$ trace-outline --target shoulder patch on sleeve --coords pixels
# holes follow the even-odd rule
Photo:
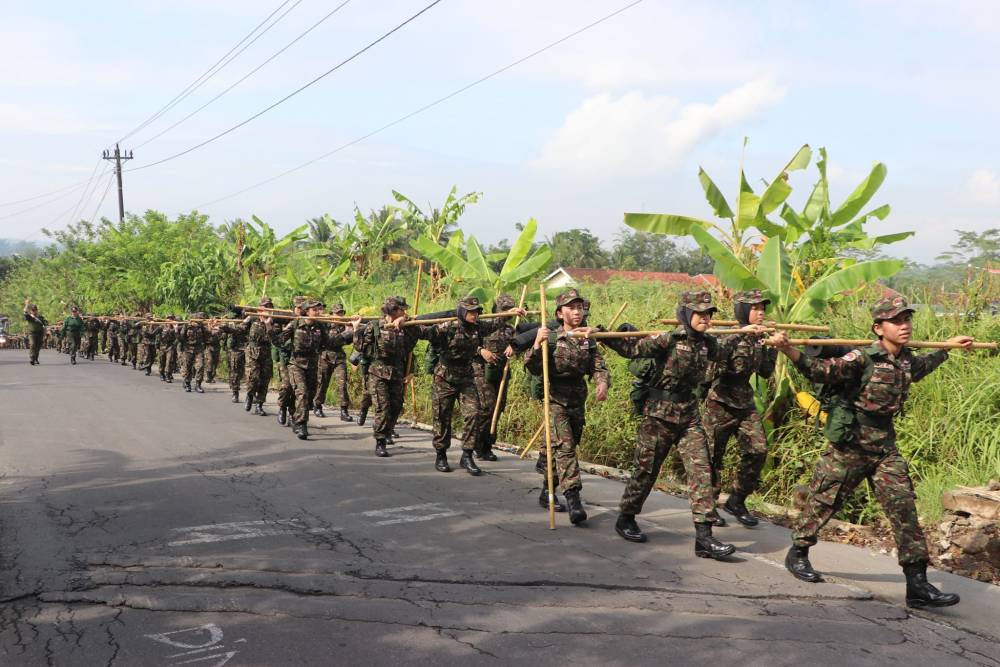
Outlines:
[[[860,353],[856,350],[852,350],[842,357],[843,360],[850,362],[855,360],[860,357]]]

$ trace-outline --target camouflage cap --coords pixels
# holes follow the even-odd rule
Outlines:
[[[876,303],[872,310],[872,315],[875,322],[879,321],[892,319],[904,312],[914,312],[913,308],[909,307],[903,296],[898,295],[893,297],[887,297],[880,300]]]
[[[403,309],[410,308],[406,301],[405,297],[401,296],[392,296],[387,298],[386,299],[383,308],[384,312],[390,312],[398,308]]]
[[[313,308],[322,308],[323,304],[321,300],[310,298],[305,298],[301,305],[302,310],[307,310]]]
[[[205,313],[201,311],[197,311],[190,314],[189,319],[205,319],[206,317]]]
[[[339,314],[346,313],[346,310],[343,304],[338,302],[333,304],[330,309],[331,313]]]
[[[760,289],[753,289],[751,290],[741,291],[734,294],[733,299],[734,303],[743,303],[751,305],[762,304],[770,304],[770,300],[765,297]]]
[[[178,317],[174,314],[168,314],[166,317],[167,320],[176,320],[177,318]]]
[[[294,296],[292,301],[293,303],[293,307],[301,308],[308,298],[304,296]]]
[[[559,308],[575,301],[579,301],[587,303],[583,296],[575,289],[571,289],[560,294],[556,300],[556,308]]]
[[[685,291],[680,296],[679,305],[699,313],[718,310],[712,302],[711,293],[704,291]]]
[[[270,308],[273,308],[273,301],[270,297],[262,296],[259,301],[259,306]]]
[[[458,307],[468,311],[482,311],[484,308],[477,297],[466,297],[458,301]]]
[[[514,298],[507,294],[501,294],[495,299],[494,306],[496,312],[500,312],[514,309],[516,305]]]

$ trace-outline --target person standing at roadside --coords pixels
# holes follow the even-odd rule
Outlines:
[[[39,313],[37,304],[31,304],[29,299],[25,299],[23,314],[28,326],[29,350],[29,361],[30,365],[35,365],[39,364],[39,354],[45,335],[46,328],[48,324],[47,320]]]

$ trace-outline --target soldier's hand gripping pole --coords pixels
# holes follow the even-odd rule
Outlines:
[[[553,467],[552,440],[550,414],[550,399],[549,358],[548,341],[547,337],[541,341],[540,348],[542,356],[543,384],[543,414],[547,457],[546,474],[549,502],[549,530],[555,530],[555,501]],[[543,282],[540,286],[540,306],[542,327],[546,326],[548,321],[546,310],[545,287]]]

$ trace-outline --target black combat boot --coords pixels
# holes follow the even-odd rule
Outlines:
[[[393,429],[390,434],[390,438],[394,439],[395,438],[399,438],[400,436],[397,431]]]
[[[240,399],[238,390],[232,392],[232,402],[237,404],[241,402]]]
[[[437,471],[448,473],[452,471],[447,459],[447,455],[446,451],[438,451],[436,454],[435,467]]]
[[[249,412],[253,403],[253,393],[248,391],[246,395],[244,407],[245,411]]]
[[[195,385],[195,392],[200,393],[205,393],[202,387],[202,384],[199,380]]]
[[[255,403],[255,408],[254,413],[255,415],[264,416],[268,416],[263,406],[263,402]]]
[[[492,449],[493,442],[495,442],[495,436],[491,436],[487,434],[481,447],[481,453],[478,455],[481,460],[490,461],[497,461],[498,457],[494,453]]]
[[[714,516],[709,515],[710,522],[712,526],[719,527],[725,527],[728,525],[725,519],[716,513]]]
[[[734,492],[730,494],[725,504],[723,505],[723,509],[735,517],[740,524],[747,527],[753,527],[757,526],[759,522],[757,518],[750,513],[745,504],[746,496]]]
[[[368,408],[361,408],[359,412],[358,418],[358,422],[357,422],[359,426],[363,426],[366,421],[368,413]]]
[[[166,377],[166,381],[167,383],[171,383],[173,382],[173,378],[172,374],[168,374]]]
[[[280,425],[284,425],[287,423],[288,419],[287,407],[283,406],[279,406],[279,411],[277,416],[277,420]]]
[[[928,581],[926,576],[927,562],[903,565],[903,570],[906,580],[906,606],[913,608],[940,607],[952,606],[959,603],[960,599],[959,595],[943,593]]]
[[[322,405],[318,405],[314,408],[313,412],[314,416],[318,417],[322,417],[325,418],[325,413],[323,409]]]
[[[190,382],[184,380],[183,385],[185,392],[186,392],[190,393],[192,390]]]
[[[566,499],[570,522],[575,525],[582,523],[589,517],[583,507],[579,489],[569,489],[564,492]]]
[[[535,467],[536,472],[542,475],[547,475],[547,461],[544,453],[541,453],[538,458],[536,462]]]
[[[813,569],[808,557],[809,550],[809,546],[801,547],[793,545],[789,550],[785,558],[785,566],[787,570],[800,580],[811,583],[821,582],[823,579],[821,574]]]
[[[734,545],[722,543],[712,536],[712,523],[696,523],[695,555],[700,557],[717,559],[731,555],[735,550]]]
[[[639,528],[635,520],[635,516],[632,514],[621,513],[616,521],[615,528],[616,532],[624,539],[631,542],[641,543],[647,541],[647,536]]]
[[[549,500],[547,491],[547,487],[543,485],[540,492],[539,499],[539,504],[543,509],[548,510],[549,508]],[[555,512],[561,513],[566,512],[566,507],[560,500],[557,494],[554,497],[554,506]]]
[[[481,470],[475,462],[471,451],[463,450],[459,466],[466,469],[469,474],[473,476],[477,476],[481,474]]]
[[[151,367],[147,367],[145,370],[145,376],[150,376],[151,374]]]
[[[386,441],[383,439],[377,439],[375,446],[375,455],[378,457],[390,457],[391,455],[386,448]]]
[[[349,414],[347,406],[341,406],[340,413],[340,420],[344,422],[352,422],[354,421],[353,417]],[[360,416],[359,421],[360,423]]]
[[[309,435],[307,425],[306,423],[305,423],[295,425],[294,431],[300,440],[307,440]]]

